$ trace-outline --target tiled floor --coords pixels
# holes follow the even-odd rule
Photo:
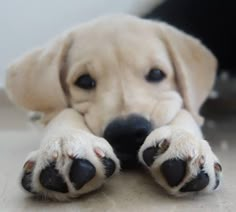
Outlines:
[[[209,195],[198,195],[182,198],[176,198],[169,196],[153,182],[152,178],[143,170],[125,172],[115,177],[102,188],[98,191],[67,203],[62,203],[46,201],[40,201],[26,195],[21,189],[19,185],[19,175],[25,156],[31,151],[38,148],[41,133],[32,127],[28,121],[24,112],[15,108],[9,103],[4,94],[0,91],[0,165],[1,169],[0,174],[0,211],[12,211],[16,212],[35,211],[85,211],[87,212],[94,211],[98,212],[103,211],[133,211],[137,212],[141,211],[180,212],[195,212],[202,211],[206,212],[231,211],[236,211],[236,141],[236,115],[229,114],[211,115],[211,120],[208,120],[204,129],[206,137],[208,138],[214,150],[221,160],[223,166],[224,176],[224,180],[220,190]]]

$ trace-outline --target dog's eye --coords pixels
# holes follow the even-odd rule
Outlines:
[[[96,82],[89,74],[85,74],[81,76],[75,81],[75,83],[74,84],[79,87],[84,89],[88,89],[87,90],[95,88],[96,84]]]
[[[158,82],[164,79],[166,75],[160,70],[158,69],[151,69],[147,75],[146,76],[146,80],[150,82]]]

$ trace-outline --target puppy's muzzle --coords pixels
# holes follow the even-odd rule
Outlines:
[[[120,160],[122,168],[129,168],[134,167],[138,165],[137,154],[140,147],[143,143],[146,138],[152,130],[152,123],[147,120],[143,117],[136,115],[131,115],[125,118],[118,118],[109,123],[104,132],[104,137],[112,146],[117,156]]]

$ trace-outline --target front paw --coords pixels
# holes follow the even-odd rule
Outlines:
[[[21,183],[24,189],[34,194],[60,200],[64,200],[71,197],[76,197],[89,192],[98,188],[110,177],[119,170],[120,167],[119,162],[108,142],[102,138],[97,137],[86,132],[83,131],[74,133],[69,135],[57,137],[49,137],[45,138],[40,149],[37,151],[31,153],[28,157],[24,166]]]
[[[207,141],[195,138],[193,135],[183,130],[170,127],[162,127],[152,132],[147,138],[139,151],[139,159],[150,171],[152,175],[159,184],[171,194],[178,196],[192,192],[207,192],[215,190],[220,184],[222,176],[222,169],[217,158],[212,151]]]

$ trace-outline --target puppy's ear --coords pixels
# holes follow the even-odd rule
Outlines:
[[[192,114],[195,119],[199,124],[203,124],[203,119],[199,114],[199,110],[201,106],[204,102],[209,94],[213,86],[215,78],[217,66],[217,61],[213,54],[198,40],[164,23],[160,23],[161,35],[162,39],[163,39],[173,64],[174,69],[176,74],[176,78],[180,92],[184,100],[184,104],[185,108],[189,110]]]
[[[63,70],[65,67],[66,59],[68,50],[71,44],[71,39],[68,34],[62,37],[55,40],[49,45],[44,48],[37,49],[25,55],[10,66],[7,73],[6,82],[6,89],[9,96],[12,101],[16,104],[24,107],[31,110],[35,111],[39,111],[48,113],[56,111],[66,107],[67,105],[66,99],[61,82],[61,77]]]

